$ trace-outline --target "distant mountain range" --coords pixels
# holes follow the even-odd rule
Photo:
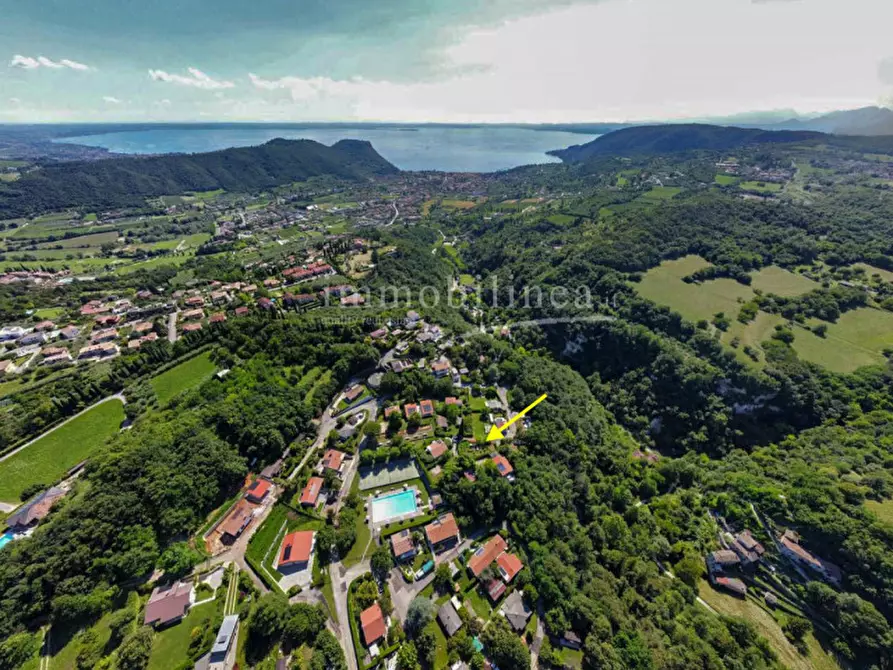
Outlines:
[[[837,111],[809,119],[792,118],[773,124],[764,124],[757,126],[766,129],[803,130],[816,131],[840,135],[880,136],[886,135],[893,136],[893,110],[881,107],[867,107],[853,110]]]
[[[377,175],[396,173],[398,169],[378,154],[369,142],[343,139],[330,147],[314,141],[274,139],[261,146],[229,149],[201,154],[175,154],[147,157],[112,158],[99,161],[77,161],[46,165],[12,182],[0,182],[0,219],[31,215],[41,212],[76,207],[99,210],[142,204],[147,197],[181,194],[185,192],[223,189],[236,192],[262,189],[307,179],[314,176],[331,175],[348,179],[362,179]]]
[[[747,145],[771,143],[787,143],[817,139],[826,136],[819,132],[783,130],[769,131],[756,128],[742,128],[718,126],[705,124],[668,124],[664,125],[639,126],[622,129],[603,135],[588,143],[549,152],[567,162],[583,162],[595,157],[608,155],[625,156],[698,150],[710,150],[723,151]]]

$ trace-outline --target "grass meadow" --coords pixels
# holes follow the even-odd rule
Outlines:
[[[210,360],[210,353],[206,352],[178,365],[152,378],[150,382],[158,398],[159,404],[164,406],[174,397],[182,392],[196,387],[212,376],[216,369],[216,365]]]

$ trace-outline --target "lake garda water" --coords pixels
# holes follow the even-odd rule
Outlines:
[[[536,130],[506,126],[420,126],[408,127],[344,126],[280,127],[272,126],[249,127],[193,128],[178,126],[123,131],[63,138],[56,141],[105,148],[113,152],[126,154],[199,153],[234,147],[260,145],[274,138],[309,139],[329,145],[346,138],[368,140],[381,155],[403,170],[432,170],[458,172],[494,172],[524,165],[560,162],[557,158],[547,155],[546,151],[588,142],[597,136],[549,130]]]

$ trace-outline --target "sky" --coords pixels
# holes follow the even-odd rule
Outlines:
[[[291,121],[507,122],[549,123],[660,120],[726,115],[759,110],[789,110],[811,113],[879,104],[893,105],[893,2],[885,0],[345,0],[0,0],[0,122]]]

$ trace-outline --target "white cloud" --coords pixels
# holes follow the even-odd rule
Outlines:
[[[289,76],[275,77],[247,75],[254,89],[276,106],[270,113],[290,113],[292,118],[364,120],[486,122],[523,122],[618,121],[720,115],[755,109],[790,109],[820,111],[873,104],[885,93],[877,67],[890,52],[885,30],[893,20],[893,3],[870,0],[850,0],[845,6],[834,0],[812,0],[808,9],[796,2],[753,3],[749,0],[615,0],[592,4],[577,5],[513,20],[494,28],[470,30],[443,52],[444,70],[460,74],[441,81],[400,82]]]
[[[193,67],[187,69],[188,75],[182,75],[159,70],[149,69],[149,77],[153,80],[193,87],[206,90],[214,90],[235,88],[235,84],[231,81],[223,80],[216,80],[200,70]]]
[[[21,100],[19,98],[15,97],[11,97],[10,99],[9,97],[9,103],[14,104],[12,105],[17,105],[21,104]]]
[[[54,61],[44,56],[32,57],[16,54],[9,63],[9,67],[13,67],[28,70],[41,68],[42,67],[52,69],[62,69],[66,68],[81,71],[87,71],[93,69],[89,66],[79,62],[68,59],[62,59],[58,61]]]
[[[107,103],[115,105],[122,104],[123,102],[122,100],[113,96],[103,96],[102,100]]]

